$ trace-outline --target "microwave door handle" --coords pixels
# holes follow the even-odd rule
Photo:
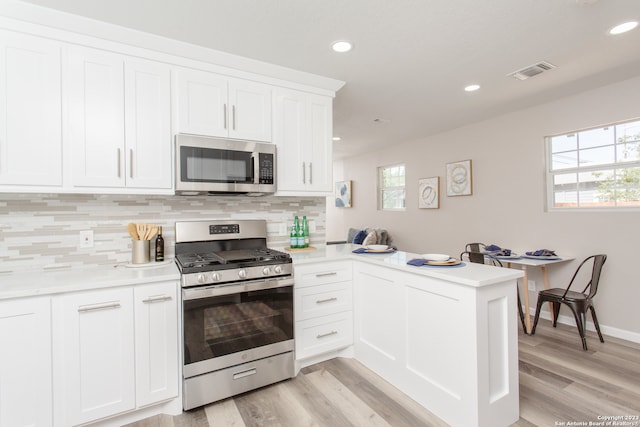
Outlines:
[[[259,161],[257,161],[257,158],[259,154],[254,152],[251,156],[251,164],[253,173],[252,180],[254,184],[259,184]]]

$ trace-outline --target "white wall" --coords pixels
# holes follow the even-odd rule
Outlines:
[[[424,139],[399,145],[394,141],[389,142],[390,148],[337,162],[335,166],[334,180],[352,180],[353,208],[336,208],[331,197],[327,199],[327,240],[344,240],[348,227],[379,227],[388,229],[393,235],[395,244],[402,250],[419,253],[448,253],[457,257],[467,242],[477,241],[496,244],[519,252],[543,248],[553,249],[561,255],[575,256],[574,262],[549,268],[552,286],[564,287],[582,259],[592,254],[603,253],[608,254],[596,303],[600,323],[612,334],[640,341],[640,285],[637,270],[640,252],[640,212],[544,212],[544,136],[627,119],[640,117],[640,77],[632,79],[533,108],[515,112]],[[405,212],[383,212],[376,209],[376,166],[405,163],[407,176],[407,198]],[[473,165],[473,196],[447,197],[445,185],[445,163],[471,158]],[[440,209],[418,209],[418,179],[440,175]],[[542,288],[542,278],[537,272],[529,276]],[[536,295],[531,293],[531,304],[535,307]]]

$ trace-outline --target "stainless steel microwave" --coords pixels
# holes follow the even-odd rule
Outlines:
[[[207,194],[237,194],[260,195],[276,192],[276,148],[274,144],[249,141],[225,139],[184,134],[177,134],[176,139],[176,180],[175,184],[176,194],[186,195]]]

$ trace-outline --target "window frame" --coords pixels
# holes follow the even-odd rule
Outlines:
[[[545,206],[547,212],[621,212],[640,211],[640,204],[633,206],[622,206],[618,204],[622,201],[614,200],[613,206],[580,206],[580,192],[578,186],[576,206],[556,206],[556,195],[554,187],[555,176],[573,173],[577,175],[607,170],[616,171],[640,168],[640,158],[633,161],[624,162],[618,160],[618,138],[616,131],[618,126],[629,123],[640,122],[640,118],[632,118],[606,124],[545,136],[544,140],[545,156],[544,172],[545,180]],[[578,165],[574,167],[557,169],[553,170],[553,155],[552,142],[553,138],[575,134],[577,138],[580,133],[607,128],[614,128],[613,140],[612,144],[597,146],[602,147],[613,145],[614,158],[612,162],[606,163],[599,163],[588,166],[582,166]],[[594,146],[587,146],[580,148],[578,139],[575,150],[577,159],[581,158],[580,153],[594,148]],[[638,139],[633,141],[640,143],[640,131]],[[619,182],[616,176],[615,184]]]
[[[378,210],[385,211],[393,212],[406,211],[406,163],[395,163],[390,165],[380,166],[377,169],[377,190],[378,206]],[[403,169],[404,184],[401,186],[394,186],[384,187],[383,182],[383,171],[391,168],[402,167]],[[402,202],[403,206],[395,208],[385,208],[383,205],[383,195],[385,190],[391,190],[402,190],[403,194]]]

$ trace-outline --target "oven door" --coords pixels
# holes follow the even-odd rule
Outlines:
[[[244,282],[227,286],[207,286],[187,289],[183,289],[183,295],[184,379],[243,363],[291,351],[294,347],[293,332],[293,277]]]
[[[176,192],[180,194],[185,193],[245,193],[249,192],[266,193],[275,192],[275,145],[259,143],[250,141],[230,140],[187,135],[177,135],[176,140]]]

